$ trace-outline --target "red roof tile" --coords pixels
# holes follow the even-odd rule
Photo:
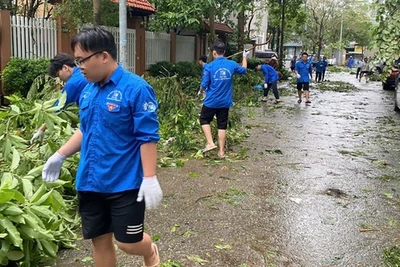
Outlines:
[[[233,33],[233,31],[231,27],[227,24],[224,23],[214,22],[215,30],[216,32],[225,33]],[[210,30],[209,21],[203,20],[205,21],[203,21],[205,25],[207,30]]]
[[[152,6],[151,2],[150,4],[147,0],[127,0],[127,4],[129,7],[137,9],[142,10],[148,11],[154,13],[156,12],[156,9]],[[112,0],[112,1],[117,3],[120,1],[116,0]]]

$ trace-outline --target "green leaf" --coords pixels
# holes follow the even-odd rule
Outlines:
[[[21,179],[22,183],[22,185],[25,197],[26,198],[29,200],[33,195],[33,186],[31,181],[27,179],[23,179],[25,178]]]
[[[7,190],[8,189],[3,189],[1,190],[0,191],[0,203],[6,203],[13,199],[15,195],[15,192]]]
[[[2,239],[8,236],[8,234],[6,233],[0,233],[0,239]]]
[[[2,213],[5,215],[9,215],[14,216],[20,215],[24,213],[22,209],[20,209],[17,205],[13,204],[10,205],[10,206],[5,209]]]
[[[21,239],[19,231],[17,229],[10,220],[0,214],[0,223],[7,232],[8,232],[12,242],[15,247],[22,247],[22,244],[23,240]]]
[[[5,188],[6,189],[10,188],[13,183],[13,179],[14,179],[12,174],[10,173],[7,172],[3,173],[1,181],[1,188]]]
[[[57,255],[56,254],[58,249],[56,245],[52,242],[50,242],[46,240],[41,240],[40,243],[41,243],[46,254],[54,258],[56,258]]]
[[[35,192],[30,200],[31,203],[34,203],[39,201],[46,192],[46,186],[44,182],[43,182],[36,192]]]
[[[11,170],[13,171],[17,169],[19,165],[20,159],[20,155],[18,151],[13,147],[12,149],[13,155],[11,166]]]
[[[41,176],[44,165],[43,165],[36,167],[32,169],[27,173],[27,177],[28,175],[31,176],[37,177]]]
[[[24,257],[24,253],[21,251],[8,251],[6,255],[8,259],[12,261],[16,261],[20,260]]]
[[[49,211],[49,206],[31,206],[30,209],[32,212],[38,216],[47,220],[51,219],[50,218],[55,216],[51,211],[50,209]]]

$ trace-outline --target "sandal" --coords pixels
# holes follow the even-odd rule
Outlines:
[[[207,145],[203,150],[202,152],[205,153],[213,150],[217,148],[217,146],[216,145],[210,146]]]
[[[153,265],[149,266],[148,266],[144,264],[142,265],[145,267],[159,267],[160,265],[160,260],[159,255],[158,248],[156,244],[152,243],[152,245],[155,255],[156,253],[157,259],[157,263]]]
[[[298,100],[297,102],[299,105],[302,101],[303,100]]]
[[[276,99],[274,102],[274,104],[279,104],[281,101],[282,100]]]
[[[228,156],[224,155],[221,155],[218,151],[218,156],[220,159],[224,159]]]
[[[309,104],[312,102],[309,100],[308,100],[304,103]]]

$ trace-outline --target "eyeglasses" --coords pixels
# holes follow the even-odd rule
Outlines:
[[[75,59],[74,62],[77,67],[78,67],[86,61],[90,59],[92,57],[99,54],[103,53],[102,51],[98,51],[90,55],[89,56],[79,60],[80,59]]]

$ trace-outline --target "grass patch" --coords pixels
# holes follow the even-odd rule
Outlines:
[[[335,66],[329,66],[328,68],[328,72],[332,73],[336,73],[345,72],[349,73],[351,71],[348,68],[334,65]]]
[[[363,152],[358,150],[356,151],[340,150],[339,149],[339,153],[343,155],[350,155],[356,157],[360,156],[364,156],[366,154]]]
[[[395,181],[399,181],[400,179],[399,177],[397,177],[389,175],[384,174],[379,176],[378,175],[377,179],[387,182]]]
[[[337,81],[327,81],[323,83],[318,83],[315,88],[321,91],[325,91],[342,92],[351,92],[359,90],[352,84],[347,82]]]
[[[383,261],[386,266],[391,267],[400,267],[400,245],[396,245],[396,246],[390,248],[386,248],[383,252]]]
[[[224,192],[220,192],[217,194],[217,198],[221,199],[232,205],[236,206],[240,204],[240,203],[247,194],[246,192],[235,186],[231,186],[228,190]]]

